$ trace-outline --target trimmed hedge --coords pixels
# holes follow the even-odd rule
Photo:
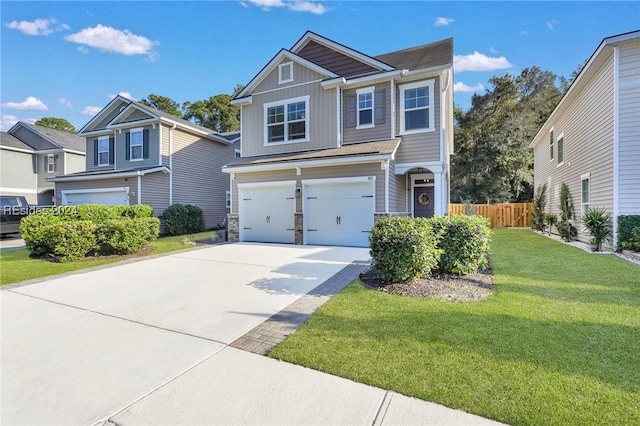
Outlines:
[[[165,209],[162,215],[168,230],[169,234],[174,235],[192,234],[204,231],[205,229],[204,225],[203,212],[201,208],[193,205],[174,204]]]
[[[622,215],[618,217],[617,251],[626,250],[640,251],[640,215]]]
[[[431,226],[425,218],[394,217],[383,219],[377,222],[371,231],[369,238],[370,246],[370,254],[373,260],[373,267],[377,269],[385,281],[392,282],[398,282],[429,275],[431,271],[438,263],[440,252],[436,247],[437,239]]]
[[[25,242],[26,248],[34,254],[41,254],[51,252],[50,244],[46,230],[49,226],[62,222],[64,217],[52,214],[50,214],[51,209],[46,209],[40,212],[32,214],[22,218],[19,228],[20,233]]]
[[[91,221],[83,220],[77,221],[63,221],[43,227],[42,231],[47,240],[51,253],[57,255],[59,262],[64,262],[73,261],[81,259],[96,248],[96,231],[97,225]]]
[[[452,216],[435,216],[429,220],[435,233],[439,235],[437,246],[442,252],[438,264],[438,269],[444,273],[465,274],[475,273],[486,261],[485,255],[489,246],[490,229],[487,218],[477,215],[468,216],[462,215]]]
[[[159,233],[159,220],[156,218],[143,217],[141,218],[122,218],[109,220],[98,226],[97,233],[97,237],[101,252],[109,254],[130,254],[138,252],[152,241],[156,239]]]

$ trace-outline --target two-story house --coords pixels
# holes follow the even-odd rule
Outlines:
[[[640,215],[640,30],[628,33],[609,37],[603,40],[530,144],[534,151],[534,184],[536,188],[546,183],[548,187],[547,211],[560,214],[560,186],[566,182],[574,207],[574,223],[578,232],[577,238],[587,243],[591,237],[581,223],[581,216],[591,207],[605,208],[612,218],[613,236],[609,246],[614,248],[617,243],[617,217],[621,215]]]
[[[280,50],[231,102],[241,109],[241,157],[227,164],[223,170],[231,176],[231,211],[229,215],[229,236],[230,240],[326,245],[368,246],[368,234],[377,218],[399,215],[428,216],[447,213],[449,200],[449,159],[453,145],[453,43],[451,39],[376,56],[370,56],[314,33],[308,32],[289,49]]]
[[[154,216],[159,216],[171,203],[192,204],[203,209],[206,228],[212,228],[223,224],[228,212],[229,196],[229,176],[221,172],[221,167],[236,157],[239,132],[222,134],[118,95],[77,133],[86,140],[86,171],[59,176],[50,180],[55,183],[55,196],[58,205],[71,205],[87,203],[96,203],[109,205],[122,204],[146,204],[154,207]]]
[[[58,174],[79,172],[85,170],[85,143],[84,139],[74,134],[23,122],[18,122],[6,132],[0,132],[0,195],[24,196],[29,204],[36,205],[53,205],[54,184],[46,180]]]

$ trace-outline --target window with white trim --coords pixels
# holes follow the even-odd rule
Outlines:
[[[278,84],[290,82],[294,81],[293,74],[293,62],[287,62],[279,65],[278,68]]]
[[[434,114],[434,80],[424,81],[406,84],[400,86],[400,103],[401,111],[400,118],[402,134],[417,133],[431,131],[435,131]]]
[[[109,159],[110,155],[109,150],[109,136],[98,137],[98,166],[104,166],[109,165]]]
[[[587,212],[590,206],[590,173],[586,173],[581,176],[581,214],[584,216]]]
[[[47,173],[53,173],[56,171],[55,162],[55,155],[53,154],[47,154],[46,159],[46,169]]]
[[[268,103],[264,105],[265,113],[265,145],[283,143],[304,142],[309,140],[308,112],[309,102],[309,95],[303,97]]]
[[[564,162],[564,136],[562,133],[558,138],[556,143],[557,145],[557,158],[558,166],[562,165]]]
[[[143,161],[143,128],[137,128],[130,131],[130,161]]]
[[[549,133],[549,155],[550,161],[553,161],[554,157],[554,129],[552,128]]]
[[[374,127],[374,90],[373,86],[368,88],[359,89],[356,91],[357,97],[357,129],[361,128]]]
[[[226,208],[230,209],[231,207],[231,193],[230,191],[226,191],[225,194],[225,202]]]

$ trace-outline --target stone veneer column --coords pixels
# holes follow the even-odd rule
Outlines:
[[[227,219],[228,235],[228,242],[239,242],[239,219],[237,214],[227,214],[228,221]]]
[[[295,213],[295,224],[294,222],[295,229],[295,233],[294,240],[295,244],[300,245],[304,244],[303,243],[303,214],[301,213]]]

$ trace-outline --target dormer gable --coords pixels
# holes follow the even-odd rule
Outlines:
[[[119,115],[132,101],[119,95],[113,99],[84,126],[79,130],[78,135],[83,136],[93,133],[107,130],[107,127],[115,117]]]
[[[132,102],[122,110],[119,114],[115,116],[107,126],[108,129],[123,124],[142,124],[146,122],[159,120],[159,116],[151,113]]]

